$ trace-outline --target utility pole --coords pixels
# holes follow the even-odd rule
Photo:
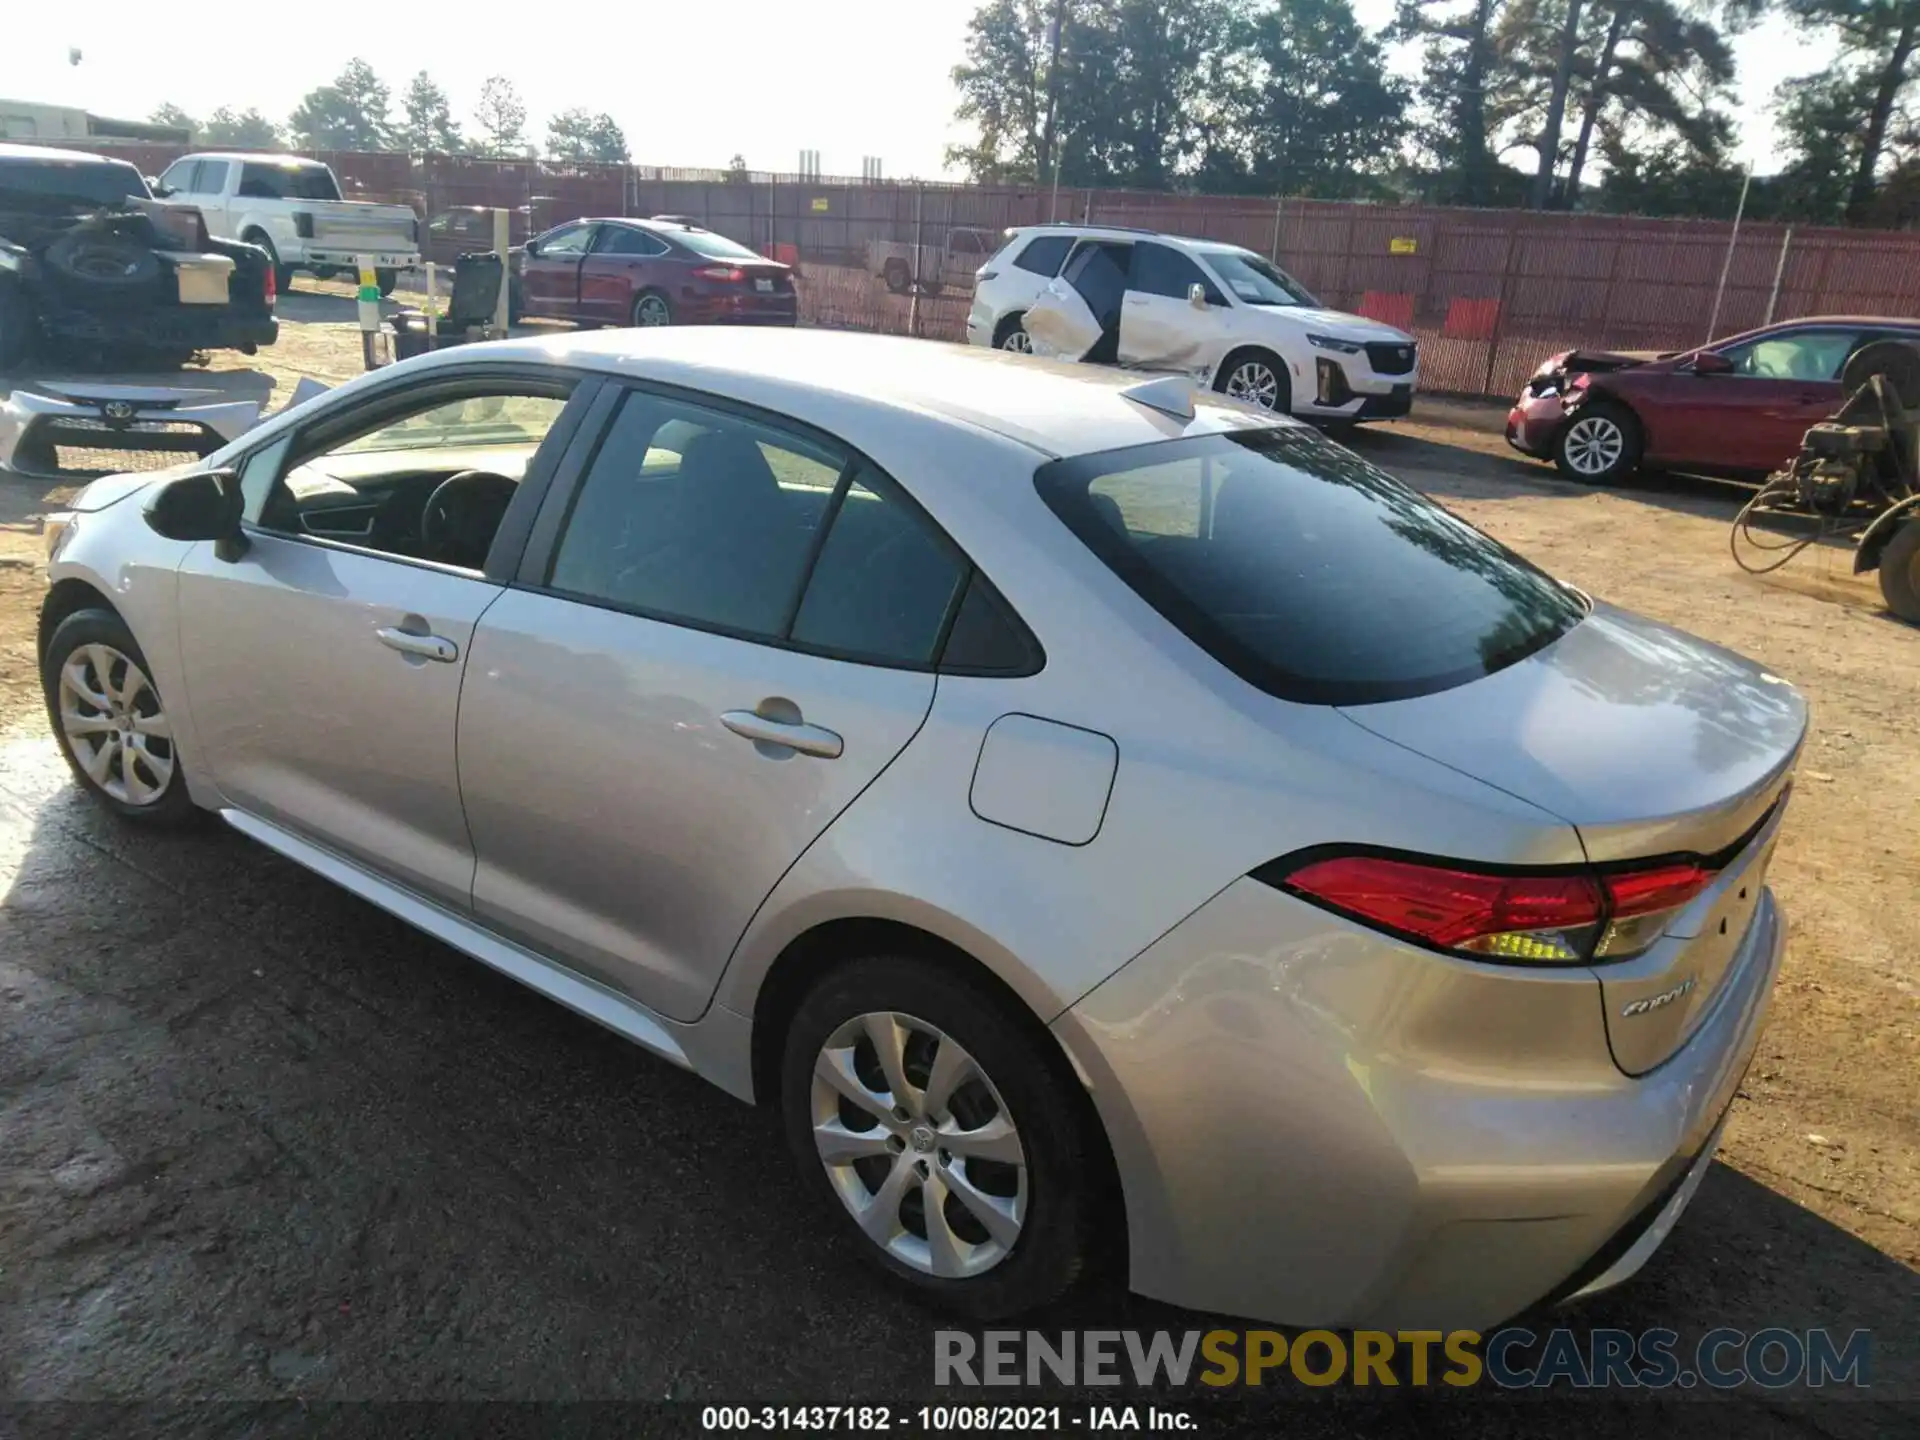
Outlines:
[[[1066,14],[1066,0],[1056,0],[1051,30],[1051,48],[1048,75],[1048,95],[1042,139],[1041,169],[1043,174],[1049,159],[1053,164],[1052,197],[1050,205],[1050,221],[1058,220],[1057,210],[1062,156],[1056,153],[1055,121],[1058,98],[1060,61]]]

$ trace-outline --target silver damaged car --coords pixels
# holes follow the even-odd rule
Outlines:
[[[1299,1325],[1476,1327],[1629,1277],[1666,1237],[1703,1176],[1761,1027],[1785,928],[1765,881],[1808,717],[1793,687],[1738,655],[1589,599],[1309,428],[1170,381],[878,336],[685,328],[469,345],[377,371],[273,418],[183,474],[97,481],[54,525],[40,644],[49,717],[81,786],[129,820],[167,824],[205,813],[740,1098],[777,1108],[801,1174],[851,1248],[961,1314],[998,1318],[1046,1303],[1111,1254],[1135,1291],[1197,1308]]]

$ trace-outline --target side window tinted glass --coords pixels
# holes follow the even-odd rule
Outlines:
[[[818,533],[847,457],[804,436],[729,413],[636,393],[628,395],[580,490],[554,558],[549,584],[557,590],[658,616],[763,638],[783,638]]]
[[[1056,276],[1072,242],[1072,236],[1043,236],[1029,241],[1013,262],[1016,267],[1049,278]]]
[[[1041,664],[1038,644],[989,581],[977,571],[972,576],[951,627],[940,660],[941,670],[960,673],[1014,675],[1033,673]]]
[[[664,253],[665,247],[645,234],[619,226],[608,225],[603,227],[594,245],[594,253],[637,256],[649,256]]]
[[[850,656],[909,665],[930,664],[965,568],[959,556],[893,485],[862,467],[842,499],[808,585],[791,634],[795,642]]]
[[[1128,288],[1134,291],[1186,300],[1191,285],[1200,284],[1205,288],[1212,303],[1219,292],[1192,260],[1167,246],[1143,242],[1134,246]],[[1224,296],[1216,302],[1224,304]]]

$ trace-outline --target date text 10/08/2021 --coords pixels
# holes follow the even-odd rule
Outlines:
[[[806,1431],[878,1432],[900,1430],[908,1433],[961,1432],[1027,1432],[1050,1435],[1082,1430],[1189,1432],[1199,1429],[1197,1419],[1183,1410],[1155,1405],[1103,1404],[1081,1405],[976,1405],[961,1404],[909,1407],[845,1405],[708,1406],[701,1413],[703,1431],[787,1433]]]

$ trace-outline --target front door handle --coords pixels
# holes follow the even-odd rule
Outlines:
[[[762,744],[784,747],[819,758],[832,759],[840,757],[844,749],[841,735],[824,728],[803,722],[772,719],[750,710],[729,710],[720,716],[722,724],[733,733]]]
[[[376,630],[376,637],[388,647],[402,653],[444,663],[455,662],[460,651],[455,643],[442,637],[429,634],[418,634],[394,627],[384,627]]]

